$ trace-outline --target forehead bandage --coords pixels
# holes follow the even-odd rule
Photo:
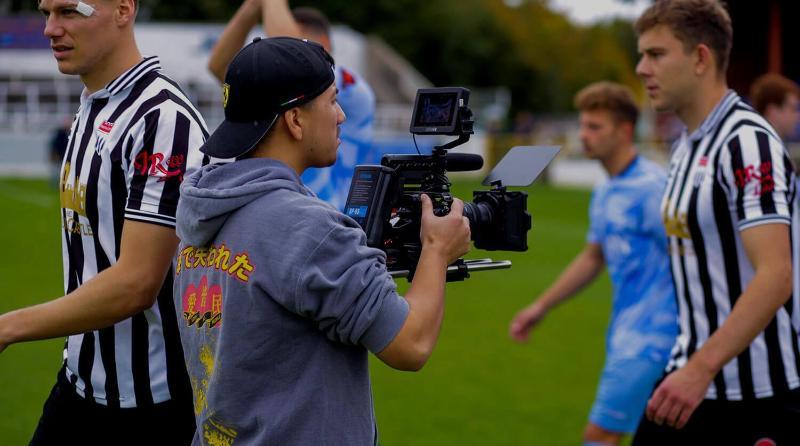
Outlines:
[[[95,11],[94,7],[82,1],[78,1],[76,5],[76,10],[82,15],[86,17],[90,17]]]

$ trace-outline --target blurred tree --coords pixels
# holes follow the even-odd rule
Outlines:
[[[292,0],[292,6],[312,6],[321,9],[335,22],[345,23],[361,32],[378,35],[390,44],[436,85],[465,85],[475,87],[507,86],[512,91],[513,109],[556,112],[570,110],[572,97],[576,91],[590,82],[603,79],[621,82],[633,86],[638,85],[633,69],[636,58],[636,41],[630,23],[623,21],[606,22],[587,27],[575,25],[564,16],[550,9],[548,0],[312,0]],[[161,21],[202,21],[225,22],[234,12],[242,0],[141,0],[141,19]],[[36,1],[11,0],[11,11],[36,10]]]
[[[586,27],[575,26],[564,16],[550,9],[548,0],[530,0],[515,2],[513,8],[507,0],[374,0],[354,5],[354,0],[298,1],[292,3],[319,7],[335,20],[347,24],[360,31],[379,35],[410,61],[436,85],[467,85],[475,87],[506,86],[512,91],[513,109],[528,109],[536,111],[565,111],[571,109],[572,95],[589,82],[604,79],[616,81],[633,86],[638,85],[632,68],[636,57],[635,36],[628,22],[618,21]]]
[[[228,20],[233,14],[241,3],[240,1],[224,0],[172,0],[168,1],[150,0],[141,0],[140,5],[140,9],[150,18],[154,20],[167,21],[210,21],[219,22]]]

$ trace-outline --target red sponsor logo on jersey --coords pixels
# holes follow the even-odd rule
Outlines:
[[[350,72],[344,69],[341,70],[342,76],[342,84],[343,88],[346,88],[350,86],[355,85],[356,81],[354,75]]]
[[[102,122],[98,129],[101,133],[109,134],[112,129],[113,129],[114,123],[106,120]]]
[[[753,194],[758,197],[774,191],[775,186],[772,174],[772,163],[769,161],[764,161],[757,168],[752,164],[734,171],[738,188],[742,191],[752,182],[756,182]]]
[[[767,438],[761,438],[754,443],[754,446],[777,446],[777,444],[774,440]]]
[[[146,152],[142,152],[135,158],[134,167],[143,175],[147,175],[159,177],[159,181],[165,181],[176,176],[182,182],[185,163],[185,155],[174,155],[165,160],[165,156],[161,153],[150,154]]]
[[[706,156],[702,156],[699,161],[699,165],[700,167],[704,167],[707,166],[708,162],[708,157]]]

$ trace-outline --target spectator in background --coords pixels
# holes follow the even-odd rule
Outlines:
[[[586,245],[551,287],[546,290],[530,305],[518,313],[511,323],[510,336],[521,343],[552,308],[574,295],[591,283],[607,265],[614,288],[613,307],[606,343],[607,357],[584,436],[585,445],[618,445],[625,434],[634,432],[641,418],[650,393],[657,380],[662,374],[677,334],[677,313],[666,248],[666,238],[659,211],[660,202],[666,180],[664,169],[640,156],[632,143],[639,110],[628,88],[608,82],[600,82],[586,87],[577,94],[575,104],[580,112],[580,135],[586,156],[600,161],[610,178],[594,188],[590,209],[590,226]]]
[[[517,112],[514,119],[513,130],[515,137],[527,143],[532,139],[535,126],[535,116],[529,111],[524,110]]]
[[[56,128],[53,132],[50,142],[49,159],[51,167],[50,186],[57,189],[60,179],[60,168],[67,148],[71,126],[73,121],[71,117],[66,117],[61,126]]]
[[[380,161],[379,154],[372,146],[375,99],[373,91],[363,78],[350,69],[337,65],[335,71],[338,100],[348,119],[342,125],[341,144],[336,162],[333,166],[308,169],[302,176],[303,182],[323,200],[328,202],[341,212],[344,208],[355,166],[361,164],[375,164]],[[290,10],[287,0],[245,0],[226,27],[217,43],[212,50],[208,66],[213,75],[223,83],[227,68],[234,56],[242,47],[251,29],[262,19],[265,34],[270,37],[285,36],[308,39],[319,43],[330,53],[332,49],[330,23],[326,16],[316,9],[303,7]]]
[[[800,121],[800,87],[790,79],[775,73],[768,73],[756,79],[751,87],[750,99],[753,106],[774,128],[778,132],[778,136],[785,141],[793,136]]]

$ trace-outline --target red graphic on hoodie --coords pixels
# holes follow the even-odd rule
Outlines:
[[[218,328],[222,322],[222,310],[223,296],[221,286],[216,284],[209,286],[207,276],[203,276],[199,284],[189,284],[183,293],[182,300],[183,316],[188,326],[196,325],[197,329],[206,325],[210,328]]]

